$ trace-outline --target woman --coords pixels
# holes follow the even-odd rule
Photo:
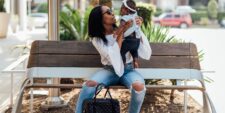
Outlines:
[[[101,61],[104,66],[104,68],[95,73],[88,81],[84,83],[78,99],[75,113],[82,113],[82,105],[84,100],[88,98],[93,98],[94,94],[97,84],[102,83],[108,86],[117,84],[121,84],[126,86],[126,87],[131,89],[131,99],[129,107],[129,113],[139,113],[143,102],[146,90],[144,80],[142,76],[138,72],[134,70],[132,63],[132,58],[129,52],[126,56],[126,65],[124,66],[120,53],[120,49],[122,44],[123,33],[132,23],[131,21],[127,22],[125,26],[123,27],[116,28],[115,24],[116,22],[114,15],[108,6],[96,6],[91,12],[89,18],[89,35],[94,46],[99,53],[101,57]],[[145,59],[149,59],[151,54],[151,49],[146,37],[144,35],[143,39],[144,41],[140,44],[139,51],[139,56]],[[140,24],[140,19],[136,22]]]

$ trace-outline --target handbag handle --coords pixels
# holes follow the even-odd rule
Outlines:
[[[107,89],[105,93],[104,98],[106,98],[107,92],[109,94],[110,98],[111,99],[112,99],[111,92],[110,94],[109,87],[105,87],[107,86],[102,83],[99,84],[98,84],[96,88],[95,93],[94,99],[96,99],[97,95],[101,92],[102,89],[106,88]]]
[[[94,102],[95,103],[96,102],[96,98],[99,93],[100,93],[103,88],[106,88],[107,89],[105,93],[104,98],[106,98],[107,92],[109,94],[112,108],[113,108],[113,112],[115,113],[116,111],[115,110],[115,106],[113,105],[112,98],[111,94],[109,90],[109,87],[106,87],[106,85],[102,83],[98,84],[95,91]],[[94,106],[94,113],[96,113],[96,109]],[[95,105],[95,104],[94,103],[94,105]]]

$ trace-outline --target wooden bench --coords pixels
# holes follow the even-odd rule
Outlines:
[[[87,78],[95,72],[102,67],[99,54],[90,42],[68,41],[35,41],[32,45],[28,62],[27,71],[27,80],[24,81],[24,84],[20,92],[15,105],[13,108],[13,112],[20,112],[21,108],[22,100],[23,93],[25,88],[43,87],[46,88],[81,88],[83,84],[75,84],[71,85],[65,84],[56,85],[42,84],[33,83],[33,78]],[[198,90],[202,92],[203,96],[203,113],[216,113],[215,109],[206,91],[204,83],[204,79],[202,74],[200,70],[200,66],[198,56],[197,47],[192,43],[151,43],[151,47],[153,52],[150,61],[140,60],[140,67],[136,70],[146,79],[165,79],[184,80],[186,84],[187,80],[198,80],[201,84],[201,86],[177,85],[146,85],[147,90],[156,89],[166,89],[193,90]],[[185,95],[184,104],[185,108],[185,112],[187,112],[187,98]],[[111,88],[126,88],[123,86],[111,86]],[[33,100],[33,96],[31,92],[31,103]]]

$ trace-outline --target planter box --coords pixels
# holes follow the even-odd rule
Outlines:
[[[9,14],[0,12],[0,38],[5,38],[7,34],[8,30],[8,28],[10,16]]]

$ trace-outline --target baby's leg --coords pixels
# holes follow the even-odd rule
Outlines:
[[[133,58],[133,62],[134,68],[139,68],[138,55],[138,51],[137,50],[134,50],[130,51],[130,52]]]
[[[140,39],[135,39],[133,43],[133,47],[131,51],[130,52],[133,58],[133,63],[135,68],[139,68],[138,57],[138,50],[140,43]]]
[[[126,40],[124,40],[121,47],[121,51],[119,52],[121,52],[121,56],[124,64],[126,63],[126,53],[130,50],[129,47],[129,42]]]

